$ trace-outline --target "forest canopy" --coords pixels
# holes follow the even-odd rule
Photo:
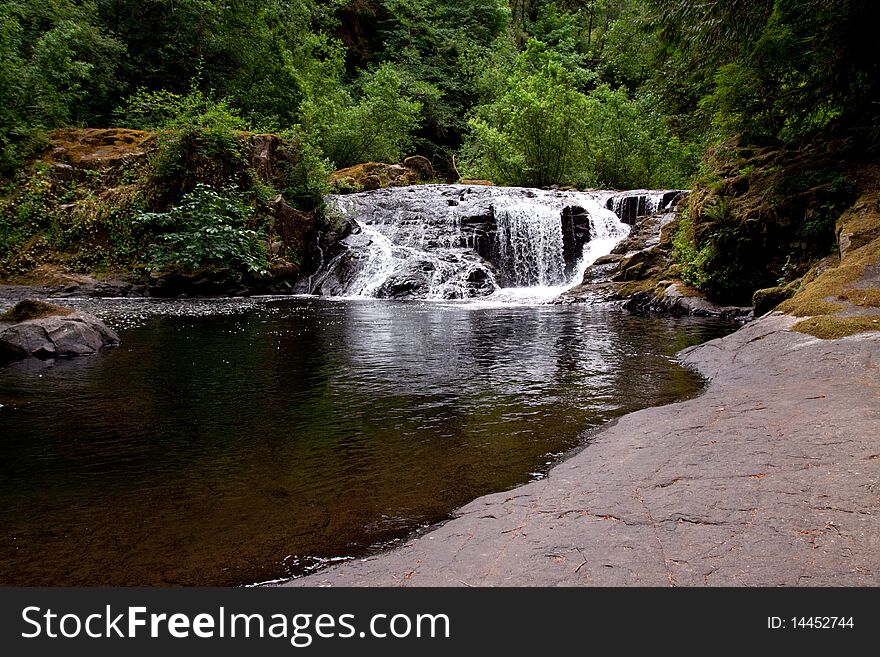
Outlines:
[[[414,153],[426,155],[445,178],[484,177],[509,185],[686,186],[707,147],[733,137],[754,144],[786,144],[835,128],[870,146],[880,141],[880,60],[876,57],[872,0],[335,0],[7,0],[0,3],[0,169],[8,176],[42,143],[47,130],[67,126],[169,129],[208,113],[224,129],[291,133],[327,166],[341,167],[369,160],[395,161]]]

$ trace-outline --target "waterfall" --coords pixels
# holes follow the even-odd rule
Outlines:
[[[639,218],[669,209],[682,194],[687,194],[688,190],[632,190],[613,194],[608,199],[606,203],[607,208],[615,213],[621,221],[629,225],[634,225]]]
[[[356,223],[357,229],[342,242],[342,252],[330,259],[311,279],[309,292],[323,296],[440,299],[497,298],[554,295],[582,280],[585,268],[610,251],[631,229],[616,210],[636,217],[661,208],[668,192],[641,192],[628,194],[600,191],[582,192],[457,185],[426,185],[378,190],[327,198],[328,209]],[[652,199],[641,202],[635,194]]]

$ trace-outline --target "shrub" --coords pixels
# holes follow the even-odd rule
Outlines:
[[[237,189],[227,189],[219,192],[204,184],[197,184],[193,191],[184,196],[180,205],[161,213],[140,213],[135,220],[142,230],[154,237],[149,249],[150,265],[161,272],[176,271],[194,272],[203,269],[236,269],[262,275],[268,268],[266,249],[261,240],[262,235],[252,228],[254,213]]]
[[[329,98],[313,98],[304,103],[301,130],[308,129],[307,141],[319,146],[336,167],[341,168],[370,160],[399,162],[413,144],[413,134],[420,124],[422,104],[407,95],[397,70],[387,64],[364,76],[360,85],[360,98],[356,101],[340,90]]]

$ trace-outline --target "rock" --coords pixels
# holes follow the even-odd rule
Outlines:
[[[837,229],[839,249],[841,258],[846,257],[849,253],[870,243],[880,237],[880,194],[865,194],[838,220]]]
[[[494,186],[497,185],[493,182],[488,180],[474,179],[463,179],[456,183],[461,185],[480,186]]]
[[[667,252],[656,246],[637,251],[621,258],[618,264],[618,273],[613,277],[614,282],[630,281],[650,278],[659,274],[665,269],[668,263]]]
[[[435,263],[427,260],[406,260],[382,283],[376,294],[377,298],[395,299],[412,299],[423,298],[429,287],[430,280],[436,269]]]
[[[752,299],[755,310],[755,316],[759,317],[769,312],[780,304],[793,296],[797,290],[797,285],[786,285],[760,289],[755,292]]]
[[[377,162],[369,162],[338,170],[331,174],[330,179],[331,188],[338,193],[344,193],[374,190],[389,187],[399,187],[431,182],[435,177],[433,169],[428,159],[421,156],[413,156],[405,159],[402,164],[389,164]]]
[[[32,300],[24,300],[1,318],[27,316],[37,309],[36,318],[10,322],[5,328],[0,328],[0,361],[4,362],[27,357],[48,358],[97,354],[104,348],[118,346],[119,336],[93,315]]]
[[[584,247],[590,240],[590,215],[584,208],[576,206],[568,206],[563,209],[562,214],[563,252],[566,268],[565,274],[568,279],[572,276],[583,252]]]
[[[66,128],[52,131],[49,136],[49,149],[42,160],[52,165],[54,170],[64,177],[72,177],[75,169],[104,169],[115,168],[136,159],[142,159],[155,148],[156,142],[154,133],[123,128],[97,129]]]
[[[251,164],[253,168],[257,173],[261,180],[268,181],[272,180],[275,176],[275,163],[279,160],[278,152],[282,145],[282,139],[276,135],[270,134],[257,134],[250,137],[248,141],[251,149]]]
[[[226,269],[211,270],[207,269],[191,273],[177,272],[161,273],[151,275],[148,288],[148,296],[158,298],[208,297],[222,295],[229,296],[242,287],[243,281],[243,275],[237,271]]]
[[[284,255],[301,253],[308,238],[315,230],[316,222],[314,213],[303,212],[292,207],[284,200],[283,196],[279,195],[269,203],[269,208],[272,212],[273,217],[270,227],[270,233],[280,238],[279,254]]]
[[[614,195],[607,200],[607,208],[614,211],[620,218],[622,222],[635,226],[640,218],[672,209],[683,197],[687,195],[687,190],[666,190],[659,196],[654,192],[647,190],[633,190]]]
[[[54,316],[63,316],[72,314],[71,309],[34,299],[24,299],[18,303],[12,308],[0,316],[0,321],[20,323],[28,320],[39,319]]]
[[[680,283],[670,283],[661,293],[645,292],[640,292],[634,295],[623,303],[624,308],[633,312],[655,312],[680,316],[687,316],[718,317],[732,319],[750,317],[754,311],[751,307],[729,306],[719,306],[705,299],[696,291]]]
[[[408,170],[415,173],[421,180],[426,182],[432,180],[435,176],[433,168],[429,160],[422,156],[412,156],[405,159],[403,163],[403,167]]]

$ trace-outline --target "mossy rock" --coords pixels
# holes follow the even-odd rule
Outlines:
[[[122,128],[101,129],[97,128],[80,129],[76,128],[55,129],[49,136],[49,149],[43,158],[44,162],[70,165],[79,169],[90,169],[111,168],[132,160],[144,158],[156,147],[155,134],[145,131]]]
[[[863,195],[850,210],[843,214],[837,223],[837,233],[840,252],[843,256],[866,245],[880,237],[880,193]]]
[[[337,193],[349,193],[355,191],[368,191],[388,187],[398,187],[430,182],[434,177],[434,173],[430,163],[426,158],[418,156],[408,157],[402,164],[389,164],[378,162],[370,162],[359,164],[333,172],[330,177],[330,184],[333,191]]]
[[[778,286],[760,289],[754,293],[752,300],[756,317],[761,316],[774,309],[780,304],[794,296],[798,288],[797,284],[790,284],[783,286]]]
[[[874,316],[860,317],[820,316],[803,320],[792,326],[793,330],[823,339],[836,339],[860,333],[872,331],[880,331],[880,318]]]
[[[12,308],[0,315],[0,321],[18,323],[31,320],[41,319],[53,316],[66,316],[72,314],[72,309],[59,306],[38,300],[32,299],[25,299],[17,304]]]

